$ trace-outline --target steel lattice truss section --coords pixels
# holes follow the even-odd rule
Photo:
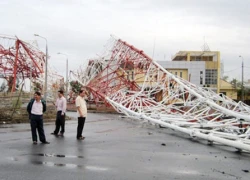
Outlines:
[[[0,36],[0,78],[4,78],[8,81],[12,82],[12,92],[15,91],[16,79],[22,79],[29,78],[33,82],[37,82],[43,86],[45,79],[45,63],[46,55],[36,47],[32,45],[17,38],[5,36]],[[53,70],[48,66],[48,72],[47,76],[48,82],[48,99],[54,99],[53,92],[57,91],[61,84],[63,84],[63,77]],[[14,79],[10,81],[10,78]]]
[[[85,70],[79,70],[76,77],[90,92],[95,101],[103,100],[108,104],[113,106],[117,111],[130,117],[142,120],[147,120],[160,125],[189,134],[190,136],[204,139],[210,142],[216,142],[242,150],[250,151],[250,142],[249,138],[250,134],[250,107],[242,102],[238,103],[227,97],[221,94],[217,94],[211,91],[195,85],[170,73],[154,61],[143,52],[121,40],[112,40],[113,46],[102,58],[90,61]]]
[[[0,36],[0,68],[1,78],[3,78],[7,79],[11,77],[13,78],[12,91],[16,90],[15,89],[16,80],[17,78],[22,79],[29,77],[35,78],[39,78],[44,71],[45,54],[37,48],[17,38],[5,36]]]

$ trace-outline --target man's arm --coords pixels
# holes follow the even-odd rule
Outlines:
[[[27,107],[27,111],[30,115],[31,113],[31,111],[33,103],[33,99],[31,99],[28,104]]]
[[[77,106],[77,109],[80,115],[80,117],[83,117],[83,114],[80,109],[80,106]]]
[[[47,110],[46,105],[46,101],[42,100],[43,109],[43,113],[46,112],[46,108]]]
[[[63,103],[62,114],[60,115],[64,115],[66,111],[67,107],[67,103],[65,98],[63,98]]]
[[[27,111],[30,115],[31,110],[30,105],[31,107],[31,102],[29,102],[27,106]]]
[[[75,104],[81,118],[83,115],[80,109],[80,100],[78,96],[75,101]]]

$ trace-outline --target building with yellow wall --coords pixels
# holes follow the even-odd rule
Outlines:
[[[232,86],[232,84],[231,84],[226,81],[221,79],[220,88],[220,93],[221,93],[231,98],[232,99],[237,100],[237,89]]]
[[[172,57],[172,61],[157,61],[160,65],[173,74],[182,78],[196,85],[209,88],[217,93],[222,93],[233,99],[237,99],[237,90],[233,89],[231,84],[230,84],[225,81],[221,80],[221,72],[220,51],[180,51]]]

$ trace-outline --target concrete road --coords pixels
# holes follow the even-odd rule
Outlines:
[[[163,128],[158,128],[152,125],[124,118],[120,118],[118,114],[99,114],[89,113],[83,135],[87,138],[83,141],[76,140],[76,129],[77,123],[75,113],[67,113],[74,119],[66,122],[66,131],[64,137],[56,137],[50,134],[54,129],[54,123],[45,123],[45,132],[48,140],[52,143],[48,145],[41,144],[33,145],[31,139],[30,124],[0,125],[0,179],[5,180],[111,180],[196,180],[250,180],[250,153],[237,153],[235,149],[228,147],[217,145],[210,146],[204,141],[193,140],[186,135]]]

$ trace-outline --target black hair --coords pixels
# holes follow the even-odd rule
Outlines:
[[[64,91],[62,90],[57,91],[61,94],[64,94]]]
[[[37,91],[33,94],[37,94],[35,95],[41,96],[41,93]]]

